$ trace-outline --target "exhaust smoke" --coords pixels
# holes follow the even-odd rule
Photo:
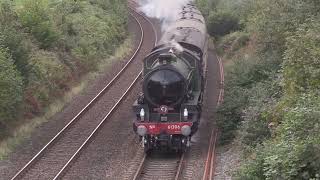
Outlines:
[[[174,40],[170,40],[172,41],[168,42],[169,45],[175,48],[173,49],[175,53],[179,53],[183,52],[184,49],[183,48],[179,43]]]
[[[178,19],[179,17],[179,13],[183,7],[189,3],[193,2],[193,0],[139,0],[140,10],[148,16],[148,17],[155,18],[159,19],[162,23],[162,31],[164,31],[168,24]]]
[[[161,27],[162,33],[166,31],[168,26],[173,22],[179,19],[179,14],[182,10],[182,8],[188,4],[193,2],[195,0],[140,0],[138,1],[140,6],[139,10],[141,11],[149,17],[151,18],[155,18],[161,21]],[[173,49],[174,53],[180,53],[184,51],[183,47],[177,42],[174,39],[168,42],[167,42],[169,46],[173,47]],[[170,33],[174,34],[178,36],[182,34],[177,31],[173,32]]]

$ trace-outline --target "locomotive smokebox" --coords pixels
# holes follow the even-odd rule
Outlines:
[[[165,53],[158,56],[158,62],[153,66],[152,70],[144,77],[144,81],[143,88],[144,95],[148,103],[156,107],[163,105],[171,106],[175,106],[181,103],[185,97],[188,85],[187,77],[186,73],[179,71],[179,64],[180,60],[171,53]]]

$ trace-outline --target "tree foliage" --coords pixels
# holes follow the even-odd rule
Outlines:
[[[209,34],[215,36],[222,36],[231,33],[231,32],[239,30],[240,28],[239,18],[235,16],[231,13],[223,11],[217,10],[218,11],[211,12],[208,17],[207,22],[208,20],[208,26],[207,26]]]
[[[227,67],[225,101],[218,111],[219,117],[218,124],[222,132],[222,141],[229,142],[237,135],[243,146],[246,155],[241,167],[235,177],[239,179],[320,179],[320,138],[319,134],[320,104],[319,98],[320,80],[320,41],[319,37],[320,27],[320,4],[318,0],[229,0],[225,1],[217,1],[217,7],[224,7],[219,9],[212,9],[213,13],[218,14],[225,13],[229,16],[234,15],[239,19],[239,23],[243,26],[240,31],[229,34],[218,40],[220,51],[227,54],[224,56],[234,63]],[[237,42],[245,34],[249,34],[249,39],[245,44]],[[230,17],[225,17],[221,19],[213,19],[213,22],[228,21]],[[238,48],[233,48],[236,43]]]
[[[39,42],[40,43],[40,47],[44,49],[49,48],[54,46],[59,37],[58,32],[54,29],[52,20],[50,17],[50,13],[51,9],[49,8],[49,4],[48,0],[24,0],[21,4],[22,8],[18,10],[18,15],[21,22],[33,35]]]
[[[286,45],[287,49],[284,54],[284,63],[283,67],[284,71],[284,78],[285,88],[288,94],[292,94],[303,93],[311,91],[314,92],[319,91],[320,87],[320,38],[319,34],[320,30],[320,22],[318,17],[314,19],[308,19],[308,22],[301,24],[298,28],[296,32],[291,33],[287,39]]]
[[[20,104],[22,101],[22,89],[23,87],[22,82],[22,78],[18,71],[17,71],[12,59],[10,55],[7,51],[7,50],[0,46],[0,124],[12,119],[16,117],[19,113],[19,108]],[[1,38],[0,36],[0,40],[1,42]]]
[[[0,63],[1,70],[0,74],[1,78],[0,83],[0,122],[0,131],[5,132],[10,120],[17,120],[16,114],[24,115],[20,119],[29,118],[42,113],[46,106],[59,97],[70,88],[71,85],[75,84],[80,77],[89,72],[95,70],[101,60],[113,54],[115,50],[125,39],[127,35],[127,9],[125,0],[116,1],[114,0],[91,0],[87,1],[81,0],[76,1],[72,0],[22,0],[16,1],[2,0],[0,3]]]
[[[12,7],[12,6],[9,2],[3,1],[0,7],[0,36],[2,37],[2,41],[0,42],[0,46],[1,46],[8,49],[11,54],[13,60],[18,70],[23,77],[26,82],[28,80],[29,70],[28,61],[30,50],[30,48],[28,44],[25,40],[26,36],[26,34],[21,31],[22,25],[19,23],[18,18]]]

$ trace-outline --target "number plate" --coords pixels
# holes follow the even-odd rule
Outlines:
[[[143,125],[148,129],[148,134],[159,134],[163,133],[172,134],[181,134],[181,127],[183,127],[185,125],[192,126],[192,122],[183,122],[169,123],[165,122],[159,123],[147,123],[143,122],[145,123],[136,123],[136,126]]]
[[[180,125],[172,124],[174,125],[168,125],[167,128],[169,130],[180,130],[181,129]]]

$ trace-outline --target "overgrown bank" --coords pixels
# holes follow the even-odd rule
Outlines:
[[[197,0],[198,4],[206,16],[209,33],[217,40],[217,50],[227,63],[226,72],[225,101],[218,111],[218,125],[221,131],[220,143],[228,143],[234,140],[240,141],[243,151],[243,159],[240,167],[232,178],[240,179],[320,179],[320,101],[319,97],[320,91],[320,11],[320,3],[316,0],[239,0],[215,1]]]
[[[126,29],[127,25],[127,9],[125,0],[116,1],[112,0],[92,0],[88,1],[82,0],[78,1],[68,0],[61,1],[35,0],[18,0],[14,1],[4,0],[0,0],[0,119],[0,140],[5,137],[14,136],[14,130],[19,124],[24,123],[37,116],[44,114],[47,108],[53,101],[62,97],[85,75],[98,69],[101,63],[110,57],[121,44],[123,44],[128,34]]]

